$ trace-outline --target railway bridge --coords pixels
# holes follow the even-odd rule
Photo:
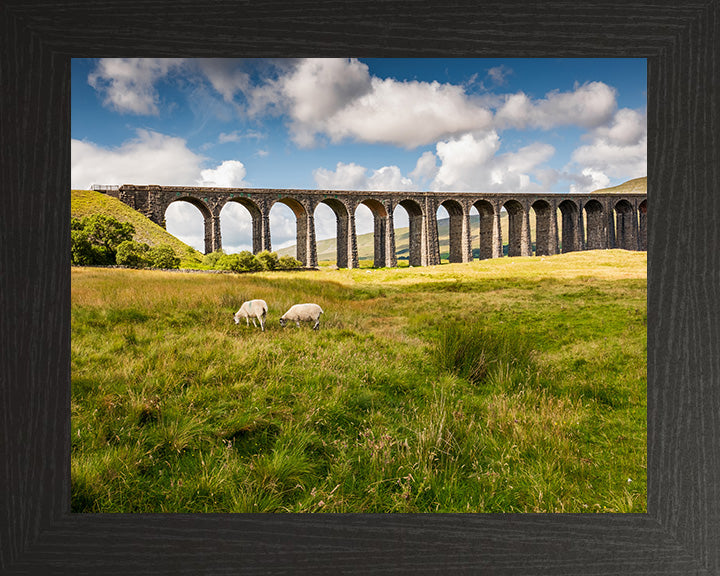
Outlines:
[[[473,259],[472,238],[479,235],[479,259],[504,256],[503,243],[508,242],[508,256],[550,255],[570,251],[617,248],[636,250],[647,250],[647,194],[415,192],[268,189],[123,185],[105,192],[142,213],[154,222],[165,227],[165,211],[175,201],[187,202],[198,208],[204,219],[205,253],[221,249],[220,214],[226,203],[234,202],[245,206],[252,218],[252,244],[254,253],[271,249],[270,211],[274,204],[281,203],[289,207],[296,216],[296,258],[308,267],[318,266],[314,218],[315,209],[321,204],[329,205],[336,217],[337,266],[341,268],[358,268],[358,257],[355,212],[361,203],[371,210],[374,220],[374,266],[393,267],[397,265],[393,214],[396,207],[401,206],[407,211],[409,222],[409,264],[413,267],[440,264],[437,211],[442,205],[449,214],[449,262],[467,262]],[[508,212],[507,240],[502,238],[501,210]],[[472,231],[470,214],[473,206],[479,214],[479,229]],[[535,238],[534,252],[530,236],[533,231]],[[531,213],[534,214],[534,230],[531,230]]]

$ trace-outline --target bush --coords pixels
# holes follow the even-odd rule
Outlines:
[[[119,265],[123,265],[135,268],[143,268],[149,266],[151,262],[148,253],[149,249],[149,245],[145,243],[141,243],[130,240],[126,240],[117,247],[116,262]]]
[[[237,254],[241,269],[245,271],[256,271],[261,270],[263,266],[259,259],[249,251],[242,251]]]
[[[118,246],[124,241],[132,240],[135,230],[132,224],[125,222],[121,222],[112,217],[103,215],[91,215],[81,219],[71,218],[71,263],[78,265],[110,265],[116,263],[116,255]]]
[[[274,252],[270,252],[265,250],[258,253],[256,257],[261,264],[264,270],[274,270],[278,265],[278,255]]]
[[[215,268],[218,261],[221,257],[225,255],[224,249],[221,249],[204,255],[202,260],[202,264],[211,268]]]
[[[294,257],[285,255],[280,257],[277,265],[277,269],[289,269],[298,268],[302,267],[302,263]]]
[[[248,251],[243,251],[236,254],[222,255],[218,260],[215,266],[216,269],[221,270],[229,270],[237,272],[257,271],[262,269],[262,264],[253,254]]]
[[[174,269],[179,268],[180,264],[180,259],[175,254],[174,250],[168,245],[160,245],[151,249],[148,253],[150,264],[153,268]]]

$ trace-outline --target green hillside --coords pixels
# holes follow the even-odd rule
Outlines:
[[[101,214],[113,217],[120,221],[131,223],[135,229],[134,240],[146,243],[152,247],[162,244],[170,245],[178,256],[183,259],[190,258],[202,259],[202,254],[178,239],[140,213],[115,198],[99,192],[86,190],[71,190],[71,216],[79,218],[96,214]]]
[[[647,193],[647,177],[642,177],[627,181],[619,185],[612,187],[600,189],[593,191],[592,194],[607,193]]]

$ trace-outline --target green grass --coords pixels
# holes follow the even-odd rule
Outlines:
[[[646,254],[612,250],[533,258],[516,258],[419,268],[334,270],[224,275],[76,268],[72,269],[72,511],[94,512],[646,512]],[[320,329],[280,327],[277,319],[292,303],[315,301],[325,310]],[[232,316],[243,300],[264,297],[270,308],[266,332],[233,323]]]

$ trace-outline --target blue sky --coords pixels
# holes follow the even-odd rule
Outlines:
[[[646,60],[640,59],[72,59],[72,188],[88,188],[93,184],[158,184],[285,188],[487,191],[588,191],[647,175]],[[166,213],[168,230],[196,248],[203,248],[202,219],[194,207],[177,202]],[[241,206],[231,206],[221,213],[223,244],[228,253],[250,248],[250,217]],[[279,204],[270,212],[273,248],[293,244],[295,224],[292,212]],[[334,215],[322,205],[315,214],[318,239],[334,236]],[[362,205],[356,214],[358,233],[372,231],[370,212]],[[398,228],[407,221],[401,207],[395,214]]]

